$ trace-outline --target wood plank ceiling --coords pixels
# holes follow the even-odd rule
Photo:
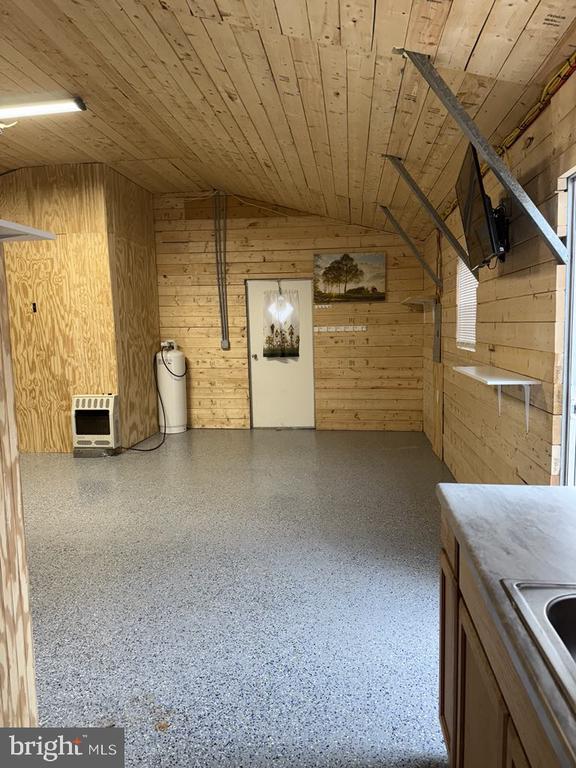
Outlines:
[[[466,144],[457,128],[409,62],[391,52],[395,46],[428,53],[465,106],[495,143],[504,137],[536,100],[551,69],[572,53],[576,44],[576,0],[17,0],[0,0],[0,103],[19,97],[81,95],[90,109],[84,114],[23,120],[0,136],[0,173],[25,165],[101,161],[155,192],[188,191],[195,193],[215,188],[367,226],[384,226],[377,202],[390,205],[414,236],[424,237],[430,225],[383,155],[400,155],[440,210],[449,200]]]

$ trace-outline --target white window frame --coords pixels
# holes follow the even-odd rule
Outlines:
[[[477,302],[477,295],[478,283],[477,279],[462,260],[458,257],[457,262],[456,289],[456,344],[459,349],[470,351],[476,351]]]

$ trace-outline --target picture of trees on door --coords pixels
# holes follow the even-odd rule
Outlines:
[[[314,258],[314,300],[316,304],[321,303],[353,301],[385,301],[386,268],[386,259],[384,253],[342,253],[338,254],[316,254]]]

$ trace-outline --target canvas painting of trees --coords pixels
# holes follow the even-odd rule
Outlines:
[[[316,254],[314,258],[314,303],[323,303],[347,301],[380,301],[385,300],[386,277],[386,261],[384,253],[342,253],[338,254]]]

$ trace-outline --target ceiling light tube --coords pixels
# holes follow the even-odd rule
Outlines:
[[[86,110],[86,106],[81,98],[67,98],[43,102],[39,102],[16,104],[9,106],[0,106],[0,120],[13,119],[35,116],[59,114]]]

